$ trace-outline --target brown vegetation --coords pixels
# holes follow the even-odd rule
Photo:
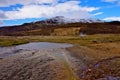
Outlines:
[[[4,27],[0,28],[0,35],[3,36],[18,36],[33,35],[51,35],[55,36],[55,35],[59,36],[63,35],[61,36],[80,35],[81,32],[85,34],[101,34],[99,33],[105,34],[112,33],[116,34],[120,33],[120,24],[116,23],[112,22],[114,23],[76,23],[60,24],[51,24],[39,23],[35,22],[37,23],[29,23],[18,26]]]
[[[88,47],[78,46],[77,48],[77,46],[73,48],[68,48],[68,49],[71,53],[72,56],[74,56],[79,59],[83,61],[88,67],[83,69],[79,69],[78,71],[78,75],[84,80],[110,80],[108,79],[112,80],[114,79],[118,80],[120,79],[119,75],[120,77],[120,48],[119,50],[120,45],[119,45],[120,43],[118,42],[113,42],[115,43],[108,42],[110,43],[100,43],[92,44],[92,45]]]

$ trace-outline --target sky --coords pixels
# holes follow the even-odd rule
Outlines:
[[[25,23],[33,22],[50,18],[57,16],[63,16],[67,18],[76,19],[81,19],[94,18],[106,21],[111,21],[116,20],[120,21],[120,0],[0,0],[0,26],[6,26],[19,25]]]

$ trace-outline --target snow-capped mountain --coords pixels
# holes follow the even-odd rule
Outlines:
[[[68,23],[72,23],[76,22],[83,23],[100,23],[104,22],[98,19],[88,18],[90,19],[76,19],[66,18],[62,16],[57,16],[46,20],[40,21],[38,22],[42,23],[40,22],[44,23],[43,22],[47,24],[49,23],[50,25],[50,23],[53,24],[60,24],[65,23],[63,24]]]
[[[91,19],[93,18],[87,19],[74,19],[66,18],[62,16],[58,16],[56,17],[40,21],[28,23],[25,23],[21,25],[9,26],[5,26],[0,28],[0,36],[19,36],[17,35],[21,36],[36,35],[46,35],[44,36],[53,35],[57,35],[55,36],[62,35],[81,35],[83,36],[85,34],[93,34],[110,33],[116,34],[120,33],[120,27],[119,29],[120,23],[120,22],[116,21],[110,22],[104,22],[98,19]],[[74,24],[66,24],[68,23],[76,23]],[[96,24],[91,24],[91,23],[95,23]]]

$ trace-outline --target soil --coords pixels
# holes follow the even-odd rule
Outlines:
[[[88,55],[90,54],[88,53],[93,53],[95,52],[91,50],[83,47],[77,46],[72,46],[74,47],[66,48],[55,48],[49,49],[25,50],[21,49],[16,51],[13,50],[14,55],[13,53],[11,56],[3,57],[0,58],[0,80],[120,80],[120,66],[115,66],[120,63],[119,62],[120,60],[119,56],[103,59],[99,59],[95,61],[95,56]],[[117,62],[119,63],[116,63]],[[110,64],[107,64],[108,63]]]
[[[64,49],[66,48],[57,48],[55,49],[50,49],[34,50],[21,50],[16,53],[6,57],[0,59],[0,80],[77,80],[78,78],[75,72],[74,71],[76,70],[71,70],[75,68],[70,64],[74,64],[70,62],[75,62],[72,59],[71,55],[70,57],[67,50]]]

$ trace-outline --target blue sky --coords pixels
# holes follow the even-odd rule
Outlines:
[[[77,19],[88,18],[96,18],[107,21],[111,21],[116,20],[120,21],[120,0],[0,0],[0,26],[4,26],[19,25],[24,23],[28,23],[31,22],[45,19],[50,18],[57,16],[65,16],[67,18]]]

